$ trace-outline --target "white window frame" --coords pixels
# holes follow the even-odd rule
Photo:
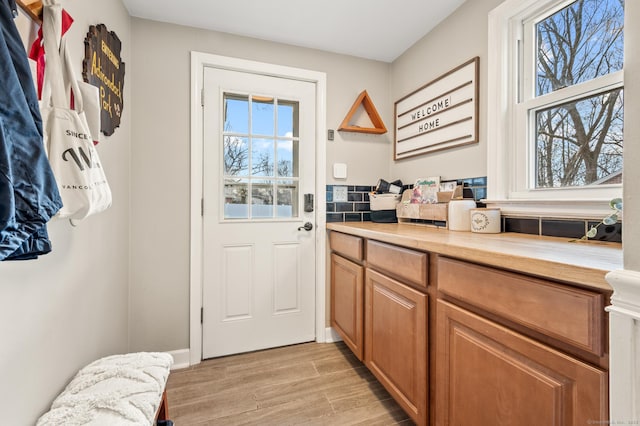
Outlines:
[[[622,196],[622,185],[608,185],[596,187],[540,189],[531,189],[532,175],[529,144],[533,138],[526,133],[535,130],[526,112],[532,108],[546,105],[558,99],[558,94],[552,93],[533,98],[532,79],[520,82],[519,67],[533,67],[534,52],[523,52],[525,25],[528,31],[535,31],[532,27],[535,17],[547,12],[560,10],[575,0],[508,0],[489,13],[488,32],[487,172],[487,204],[492,207],[500,207],[503,213],[511,215],[580,218],[599,218],[609,213],[609,199]],[[563,90],[564,94],[578,98],[601,91],[605,88],[611,89],[623,86],[623,70]],[[518,104],[520,98],[524,101]]]

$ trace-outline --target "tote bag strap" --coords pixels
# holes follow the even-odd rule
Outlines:
[[[62,34],[62,6],[55,0],[43,0],[42,25],[42,37],[44,42],[46,65],[44,75],[44,86],[42,89],[42,100],[45,107],[50,105],[60,108],[65,108],[64,79],[62,72],[62,63],[60,59],[60,54],[59,45]]]
[[[43,0],[43,21],[42,28],[46,62],[44,83],[42,101],[45,106],[51,105],[55,107],[64,108],[66,103],[65,87],[62,63],[60,55],[59,46],[61,39],[61,5],[55,0]]]
[[[70,86],[74,101],[74,109],[79,112],[83,112],[84,110],[82,94],[73,68],[73,62],[67,47],[67,37],[66,35],[62,37],[60,48],[60,56],[64,61],[62,65],[63,69],[63,76],[65,87],[65,94],[68,93],[68,88]]]

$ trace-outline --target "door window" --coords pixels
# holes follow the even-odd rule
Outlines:
[[[299,218],[299,102],[252,94],[224,93],[223,98],[224,123],[222,131],[223,149],[223,202],[224,220],[271,219]]]

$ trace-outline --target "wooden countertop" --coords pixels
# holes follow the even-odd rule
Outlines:
[[[574,283],[593,288],[611,290],[604,277],[608,271],[623,269],[622,244],[591,241],[587,242],[569,242],[569,238],[545,237],[514,233],[486,234],[450,231],[446,229],[410,224],[392,224],[365,222],[346,222],[344,223],[327,223],[327,229],[385,242],[419,250],[432,252],[460,259],[565,282]]]

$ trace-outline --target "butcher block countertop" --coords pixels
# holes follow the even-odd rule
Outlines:
[[[513,233],[489,234],[450,231],[446,229],[413,224],[358,222],[327,223],[327,229],[406,247],[523,273],[598,289],[611,290],[604,276],[610,271],[624,268],[621,244],[591,241],[587,242],[569,242],[570,238],[547,237]]]

